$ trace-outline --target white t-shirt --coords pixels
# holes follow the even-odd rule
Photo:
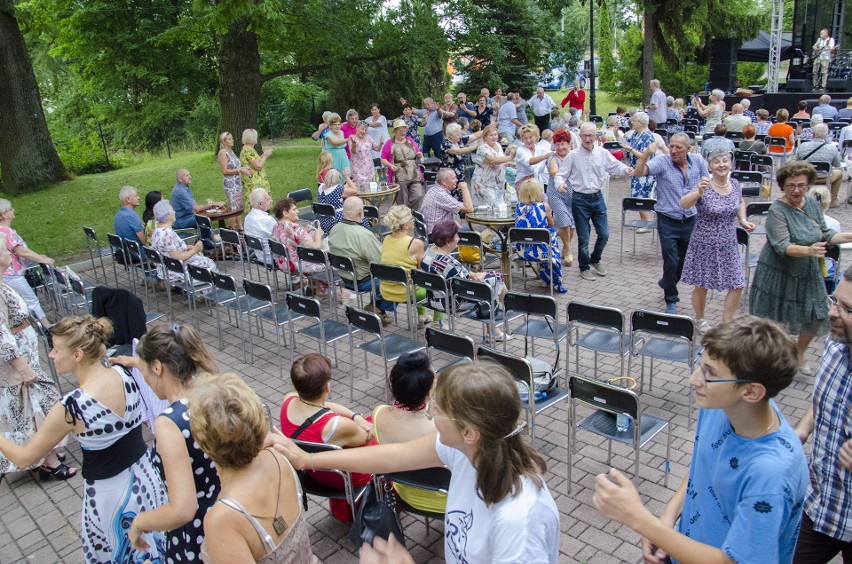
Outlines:
[[[452,474],[447,500],[445,519],[445,560],[449,563],[557,563],[559,553],[559,512],[546,485],[540,490],[526,477],[521,478],[522,490],[517,494],[489,507],[476,493],[476,470],[464,453],[441,443],[439,435],[436,444],[436,452]]]

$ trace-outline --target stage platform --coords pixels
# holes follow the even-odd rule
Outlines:
[[[818,105],[820,96],[827,93],[832,99],[832,105],[839,110],[847,107],[847,101],[852,95],[852,91],[842,92],[828,92],[814,91],[812,92],[786,92],[759,94],[750,97],[751,103],[750,110],[755,111],[761,108],[767,109],[772,117],[779,108],[785,108],[789,111],[791,116],[797,111],[797,105],[800,100],[808,101],[808,112]],[[729,94],[725,99],[727,109],[730,110],[731,106],[741,99]]]

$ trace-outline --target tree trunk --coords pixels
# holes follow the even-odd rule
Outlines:
[[[241,19],[230,26],[227,33],[222,37],[219,53],[219,98],[221,111],[219,132],[229,131],[234,139],[234,151],[239,154],[242,144],[242,134],[245,129],[256,129],[261,88],[263,81],[260,70],[260,57],[256,33],[247,29],[250,19]],[[255,147],[258,152],[262,153],[262,146],[258,143]],[[218,151],[218,139],[215,150]]]
[[[40,93],[26,45],[15,16],[12,0],[0,0],[0,106],[3,110],[3,117],[0,121],[0,169],[4,193],[13,195],[23,191],[36,189],[46,184],[66,180],[69,176],[54,147],[45,120]]]
[[[645,0],[644,5],[643,30],[644,34],[642,66],[643,101],[647,104],[650,100],[651,92],[649,83],[654,77],[653,43],[654,15],[654,6],[652,0]]]

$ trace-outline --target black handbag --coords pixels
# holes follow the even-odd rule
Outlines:
[[[395,508],[395,499],[393,491],[390,485],[386,482],[384,499],[376,494],[375,481],[370,481],[363,494],[361,504],[357,512],[349,534],[350,541],[357,547],[361,547],[365,543],[372,545],[374,537],[380,537],[387,540],[392,533],[402,546],[406,547],[405,538]]]

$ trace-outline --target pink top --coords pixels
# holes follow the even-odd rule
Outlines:
[[[25,267],[22,259],[13,252],[14,248],[21,246],[27,247],[27,246],[23,239],[19,236],[15,230],[7,226],[0,226],[0,232],[6,237],[6,246],[11,255],[11,263],[8,269],[2,274],[10,276],[20,274]]]
[[[344,135],[344,139],[348,139],[351,136],[355,135],[357,131],[357,125],[353,127],[349,125],[348,121],[341,124],[341,130]],[[348,142],[345,146],[345,151],[346,149],[347,156],[351,158],[350,148]]]
[[[392,147],[394,142],[394,138],[392,138],[386,141],[381,150],[381,159],[391,162],[393,161],[391,154]],[[420,148],[417,142],[409,136],[406,136],[407,140],[412,144],[416,153],[420,153]],[[393,183],[393,173],[389,168],[387,171],[388,182]],[[423,181],[422,174],[421,175],[421,182]]]

